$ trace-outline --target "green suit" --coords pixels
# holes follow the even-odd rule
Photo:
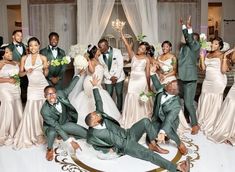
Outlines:
[[[26,48],[24,44],[23,43],[19,44],[21,45],[23,49],[23,53],[21,55],[17,49],[16,45],[13,43],[12,43],[8,45],[8,48],[11,49],[14,62],[15,61],[20,62],[21,61],[21,57],[25,55],[26,55]]]
[[[162,105],[161,100],[164,93],[163,87],[160,83],[156,76],[157,75],[152,75],[151,78],[154,86],[157,91],[158,91],[155,99],[154,106],[153,110],[152,121],[157,132],[161,131],[160,130],[160,129],[165,131],[166,135],[171,139],[175,141],[178,146],[181,142],[179,137],[177,133],[177,129],[179,124],[179,119],[178,115],[181,109],[180,101],[178,96],[174,96],[165,101]]]
[[[181,86],[181,95],[184,99],[184,103],[185,115],[188,120],[189,115],[191,119],[191,124],[192,126],[197,125],[196,112],[194,105],[194,99],[196,92],[197,80],[198,76],[197,71],[197,60],[199,56],[200,45],[198,41],[194,40],[193,35],[193,33],[189,34],[187,29],[183,29],[183,34],[185,38],[186,42],[181,48],[178,61],[178,74]]]
[[[21,55],[17,49],[16,45],[13,43],[12,43],[8,45],[8,48],[11,49],[12,53],[13,60],[19,62],[21,61],[21,57],[25,55],[26,55],[26,48],[24,44],[23,43],[19,44],[21,45],[23,49],[23,53]],[[27,98],[27,94],[28,80],[27,76],[26,75],[22,77],[20,77],[21,96],[22,102],[26,102]]]
[[[176,172],[176,165],[167,160],[163,158],[159,155],[139,144],[138,142],[144,133],[147,133],[150,139],[150,140],[154,140],[156,136],[156,132],[155,132],[154,128],[149,119],[145,118],[136,123],[129,129],[125,129],[120,127],[118,122],[113,119],[103,112],[103,106],[102,101],[97,88],[93,90],[96,103],[96,109],[97,113],[101,114],[105,128],[103,129],[89,128],[87,138],[87,142],[92,145],[96,150],[100,150],[104,152],[104,153],[108,152],[111,148],[118,153],[122,154],[126,154],[140,159],[152,162],[152,163],[169,170],[171,172]]]
[[[54,77],[59,77],[60,79],[56,85],[55,84],[56,89],[62,89],[63,87],[62,88],[63,82],[63,77],[66,69],[66,65],[54,66],[50,65],[49,69],[49,73],[47,77],[47,79],[50,85],[53,85],[51,81],[51,78]],[[44,49],[40,50],[40,54],[41,54],[47,57],[48,61],[52,62],[50,61],[57,59],[62,59],[65,55],[65,51],[59,48],[57,48],[58,53],[56,58],[54,57],[52,52],[50,48],[50,46],[45,47]]]
[[[68,96],[76,84],[79,79],[79,77],[75,77],[72,81],[68,88],[67,88],[63,90],[58,90],[57,93],[57,102],[61,104],[62,108],[62,113],[61,113],[56,109],[54,105],[51,105],[47,100],[43,105],[41,111],[42,116],[44,121],[43,124],[44,131],[47,137],[48,141],[48,148],[51,149],[53,145],[56,135],[60,135],[64,141],[68,139],[70,137],[67,135],[74,135],[76,139],[77,138],[86,138],[87,136],[87,130],[84,128],[76,124],[78,115],[75,109],[71,104],[68,99]]]

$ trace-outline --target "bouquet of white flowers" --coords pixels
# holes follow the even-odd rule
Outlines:
[[[151,92],[146,92],[145,94],[144,90],[140,95],[140,99],[142,102],[146,102],[150,99],[148,98],[155,96],[155,93]]]
[[[80,70],[85,69],[88,67],[88,63],[87,59],[83,56],[82,55],[78,55],[74,57],[74,66],[78,69]]]
[[[205,34],[203,33],[201,33],[200,35],[200,39],[199,43],[200,41],[201,50],[204,54],[205,55],[207,51],[211,51],[211,42],[207,42],[207,38]]]

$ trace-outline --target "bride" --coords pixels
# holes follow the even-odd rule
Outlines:
[[[92,80],[92,76],[95,75],[100,79],[98,86],[101,97],[103,102],[103,106],[104,112],[118,121],[120,117],[120,114],[116,106],[116,105],[110,96],[107,91],[102,88],[101,83],[103,79],[104,72],[104,68],[99,62],[98,58],[101,54],[99,50],[95,45],[93,46],[89,45],[88,48],[87,53],[89,57],[88,58],[88,68],[85,77],[81,78],[73,89],[69,96],[69,99],[72,105],[74,106],[78,113],[78,119],[77,123],[82,126],[86,128],[88,128],[88,127],[85,123],[85,119],[86,115],[96,110],[94,97],[93,96],[93,87],[90,81]]]

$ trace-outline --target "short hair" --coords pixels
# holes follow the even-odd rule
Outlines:
[[[105,43],[108,47],[109,45],[109,44],[107,40],[108,39],[103,38],[99,40],[98,45],[102,43]]]
[[[215,40],[219,42],[220,50],[223,49],[224,45],[223,40],[221,37],[216,37],[211,41],[213,42]]]
[[[165,46],[163,45],[166,44],[170,47],[172,47],[172,43],[170,41],[166,40],[161,44],[161,47]]]
[[[12,36],[19,32],[22,33],[22,30],[14,30],[12,34]]]
[[[92,114],[90,113],[86,116],[85,121],[86,125],[90,127],[92,122]]]
[[[59,38],[59,34],[56,32],[51,32],[48,37],[49,39],[53,36],[55,36]]]
[[[89,54],[89,59],[93,59],[94,58],[96,53],[98,49],[97,46],[93,45],[93,47],[90,43],[90,45],[88,45],[87,53]]]
[[[45,94],[47,90],[51,88],[56,90],[55,86],[49,85],[44,88],[44,92]]]
[[[36,41],[40,46],[40,42],[39,39],[35,37],[31,37],[28,41],[27,43],[29,47],[29,43],[33,41]]]

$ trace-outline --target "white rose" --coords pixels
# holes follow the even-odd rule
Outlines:
[[[200,40],[206,40],[207,38],[205,34],[206,33],[201,33],[200,36]]]
[[[147,102],[149,98],[144,94],[145,95],[140,96],[140,100],[144,102]]]
[[[64,57],[68,64],[71,62],[71,57],[70,56],[66,56]]]
[[[227,51],[230,47],[230,46],[227,42],[223,42],[224,44],[223,49],[220,51]]]
[[[164,65],[161,67],[163,72],[168,72],[170,69],[170,67],[166,65]]]
[[[74,66],[79,69],[86,69],[88,66],[88,61],[86,60],[87,59],[82,56],[82,55],[78,55],[74,57]]]

